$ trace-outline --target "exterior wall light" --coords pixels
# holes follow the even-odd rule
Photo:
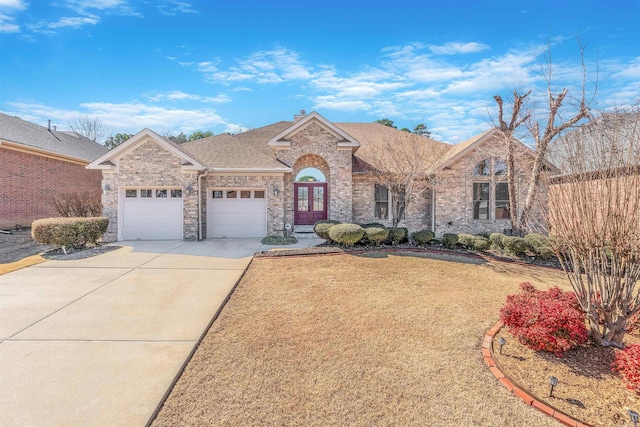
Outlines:
[[[274,185],[273,190],[273,195],[277,197],[279,193],[279,189],[278,189],[277,185]]]
[[[190,195],[191,192],[193,188],[191,183],[189,183],[186,187],[185,189],[186,195]]]
[[[104,183],[102,189],[103,187],[103,192],[105,192],[105,193],[111,190],[110,184],[106,183]]]

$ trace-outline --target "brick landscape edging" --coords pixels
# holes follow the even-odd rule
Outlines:
[[[487,331],[482,341],[481,349],[484,361],[488,365],[489,369],[499,382],[511,392],[522,400],[528,405],[532,406],[547,415],[555,419],[566,426],[575,427],[592,427],[577,420],[540,401],[506,377],[496,363],[493,357],[493,340],[495,336],[504,325],[502,321],[498,321],[492,328]]]

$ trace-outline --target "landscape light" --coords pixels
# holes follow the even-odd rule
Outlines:
[[[506,343],[506,339],[504,337],[500,337],[499,340],[500,349],[499,350],[499,354],[502,354],[502,351],[503,347]]]
[[[556,377],[552,376],[550,376],[549,379],[550,387],[551,385],[549,397],[552,397],[554,388],[558,383],[558,379]]]
[[[639,420],[639,416],[638,412],[628,409],[627,411],[630,417],[631,422],[633,422],[634,426],[635,427],[639,426],[638,425]]]

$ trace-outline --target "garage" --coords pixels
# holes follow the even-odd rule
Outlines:
[[[264,189],[208,189],[207,224],[207,237],[211,238],[220,237],[263,237],[267,235],[266,210],[266,193]]]
[[[120,240],[183,240],[183,201],[181,188],[130,188],[121,190],[120,204],[121,232]]]

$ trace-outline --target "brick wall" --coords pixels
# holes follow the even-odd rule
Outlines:
[[[287,174],[285,181],[285,222],[293,224],[293,181],[297,172],[307,167],[316,167],[324,173],[327,180],[328,194],[328,218],[343,221],[351,221],[352,217],[352,154],[351,149],[338,149],[338,141],[342,139],[337,137],[315,122],[312,121],[290,137],[291,145],[290,149],[277,149],[276,154],[277,158],[286,163],[293,166],[293,174]]]
[[[118,173],[105,171],[103,175],[103,184],[111,189],[104,192],[102,197],[103,205],[103,215],[109,218],[109,227],[104,237],[105,241],[115,241],[118,237],[118,199],[124,187],[139,187],[144,186],[155,187],[160,186],[185,188],[190,185],[194,190],[188,195],[183,190],[183,201],[184,223],[183,232],[185,240],[196,240],[198,236],[197,205],[197,174],[193,172],[183,173],[181,169],[182,159],[175,155],[147,137],[133,150],[118,160]]]
[[[466,233],[475,234],[481,232],[501,232],[512,227],[509,219],[494,219],[494,196],[495,182],[506,182],[506,175],[501,177],[477,177],[473,175],[473,169],[478,162],[488,158],[505,159],[505,153],[504,142],[498,138],[489,138],[481,143],[453,164],[438,173],[435,199],[436,211],[435,215],[436,235],[441,236],[445,233]],[[524,202],[531,168],[531,154],[526,147],[516,144],[516,173],[517,201],[520,208]],[[474,182],[489,182],[491,189],[490,218],[486,220],[473,219],[473,200],[472,190]],[[535,221],[541,224],[546,223],[544,206],[540,206],[535,212]],[[546,201],[547,186],[541,183],[538,193],[540,204],[545,205]]]
[[[0,146],[0,229],[12,229],[18,224],[24,226],[30,226],[33,220],[49,217],[57,216],[51,205],[53,197],[62,193],[75,192],[100,194],[101,190],[101,171],[88,170],[81,165],[4,148]]]

